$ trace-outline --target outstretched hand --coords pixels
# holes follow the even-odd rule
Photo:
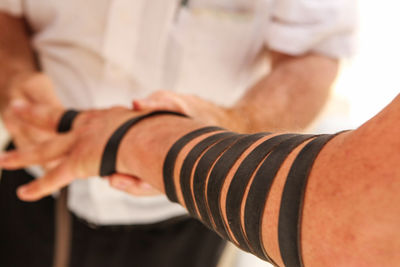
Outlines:
[[[8,169],[15,169],[32,165],[45,165],[50,162],[58,162],[47,171],[43,177],[20,187],[17,191],[19,198],[26,201],[35,201],[67,185],[77,178],[85,178],[98,175],[102,153],[105,146],[109,138],[116,129],[128,119],[138,115],[138,113],[128,109],[119,107],[103,110],[94,110],[82,112],[76,119],[70,132],[63,134],[57,134],[52,138],[43,142],[6,153],[0,156],[0,167]],[[20,105],[16,111],[20,118],[34,126],[45,130],[56,129],[58,122],[64,111],[62,108],[54,108],[50,109],[48,106],[32,105]],[[133,193],[139,193],[140,189],[149,191],[154,190],[145,185],[136,178],[130,176],[130,180],[136,182],[136,190],[129,188],[128,192]],[[120,177],[126,178],[126,175],[120,175],[110,178],[110,184],[119,187],[124,187],[118,182]]]

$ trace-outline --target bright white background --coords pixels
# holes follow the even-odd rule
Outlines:
[[[350,113],[350,120],[356,126],[363,122],[375,114],[386,105],[398,94],[400,87],[400,32],[398,28],[400,24],[400,14],[399,12],[400,2],[388,0],[375,1],[369,0],[359,1],[360,17],[360,26],[358,52],[356,56],[350,64],[345,67],[336,87],[336,92],[349,100],[351,104]]]

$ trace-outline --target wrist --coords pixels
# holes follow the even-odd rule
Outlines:
[[[148,118],[140,122],[129,130],[122,140],[118,151],[117,172],[137,177],[142,179],[161,191],[164,191],[162,175],[162,168],[164,160],[170,148],[180,137],[188,132],[200,127],[200,125],[189,119],[181,117],[160,115],[160,116]]]

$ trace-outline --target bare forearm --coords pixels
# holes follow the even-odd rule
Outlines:
[[[170,196],[187,208],[193,216],[197,217],[227,239],[265,259],[271,259],[279,265],[296,266],[332,266],[397,266],[399,262],[400,234],[398,227],[400,223],[400,169],[398,165],[400,158],[399,122],[400,118],[400,96],[384,110],[357,130],[333,135],[268,134],[240,135],[215,127],[193,133],[188,137],[188,132],[204,127],[203,123],[185,118],[158,113],[157,118],[147,117],[125,132],[118,149],[116,173],[139,177]],[[125,108],[113,108],[78,117],[71,133],[58,136],[53,140],[23,151],[14,151],[0,157],[0,166],[6,168],[17,168],[56,159],[66,159],[44,177],[33,182],[19,190],[20,198],[32,201],[50,193],[78,177],[88,177],[98,174],[102,153],[109,139],[120,125],[137,114]],[[43,124],[43,118],[38,118],[41,112],[25,109],[25,117]],[[50,115],[60,119],[52,109]],[[184,140],[178,148],[176,140]]]
[[[277,53],[273,53],[273,61],[271,73],[265,77],[246,93],[238,103],[233,107],[231,112],[241,112],[236,115],[244,119],[244,131],[251,132],[265,130],[275,131],[290,130],[301,130],[308,126],[322,109],[329,96],[330,88],[337,74],[338,66],[338,61],[327,57],[315,54],[309,54],[298,57],[291,57],[282,55]]]
[[[0,92],[2,100],[7,94],[7,88],[13,76],[18,74],[31,72],[35,70],[34,64],[33,53],[25,27],[23,19],[10,16],[4,13],[0,13],[0,88]]]
[[[400,172],[398,167],[400,144],[397,137],[400,132],[400,127],[395,126],[400,119],[400,101],[396,100],[385,110],[359,129],[338,135],[325,146],[315,161],[307,186],[304,204],[301,232],[301,239],[303,258],[306,266],[370,266],[374,265],[395,266],[400,260],[396,251],[400,248],[400,236],[397,227],[400,222],[400,208],[392,203],[399,203],[400,181]],[[129,169],[137,171],[133,174],[146,179],[159,189],[163,191],[162,165],[168,150],[178,137],[201,126],[189,120],[166,117],[162,120],[153,120],[145,121],[134,130],[136,134],[125,139],[120,147],[127,148],[130,142],[143,145],[132,147],[123,158],[143,158],[145,162],[127,162],[119,167],[123,173],[130,173]],[[295,158],[307,142],[305,142],[290,153],[283,163],[274,179],[263,214],[262,233],[264,246],[272,259],[279,265],[283,265],[279,248],[278,235],[279,208],[283,189],[289,171]],[[194,140],[183,149],[177,158],[174,178],[179,202],[185,205],[183,194],[197,194],[193,191],[187,193],[181,188],[179,171],[190,150],[209,135],[205,135]],[[220,204],[224,221],[226,215],[225,210],[229,186],[238,167],[254,148],[262,142],[272,137],[268,135],[247,149],[231,169],[222,188]],[[172,126],[158,136],[145,134],[161,127],[165,123]],[[156,146],[156,150],[148,149]],[[241,221],[245,217],[242,212]],[[156,125],[152,129],[151,124]]]

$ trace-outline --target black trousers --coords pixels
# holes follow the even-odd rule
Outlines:
[[[221,254],[225,246],[225,242],[217,235],[196,220],[188,217],[174,219],[149,225],[113,226],[91,227],[85,222],[73,216],[72,223],[72,236],[70,258],[70,267],[189,267],[213,267],[217,265]],[[53,197],[47,197],[37,202],[31,203],[23,202],[18,199],[15,192],[17,187],[34,179],[25,170],[3,171],[0,183],[0,267],[51,267],[53,262],[55,219],[55,205]]]

